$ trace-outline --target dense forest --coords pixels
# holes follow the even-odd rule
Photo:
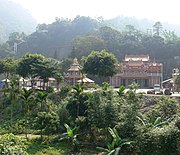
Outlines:
[[[0,154],[10,155],[14,154],[21,155],[78,155],[179,155],[180,151],[180,115],[179,98],[170,96],[160,95],[148,95],[137,92],[138,84],[134,83],[128,86],[128,90],[123,86],[116,90],[104,81],[101,86],[94,84],[85,84],[83,81],[72,86],[66,84],[62,77],[62,70],[65,62],[56,60],[52,58],[47,58],[40,54],[25,54],[22,58],[15,60],[9,58],[1,59],[0,62],[1,72],[6,78],[3,87],[0,91]],[[90,73],[96,75],[98,79],[104,76],[112,76],[115,72],[115,65],[117,61],[112,53],[111,54],[104,50],[100,52],[93,52],[85,58],[84,66],[82,66],[81,73]],[[57,82],[55,85],[47,85],[49,77],[55,78]],[[42,88],[35,87],[35,80],[42,80]],[[31,79],[30,86],[25,85],[26,79]]]
[[[8,155],[20,153],[24,155],[39,155],[43,154],[50,155],[54,154],[59,155],[71,155],[75,154],[80,155],[111,155],[143,155],[178,155],[180,152],[179,138],[180,125],[178,100],[167,97],[160,97],[156,99],[146,97],[136,93],[136,87],[132,85],[131,89],[125,93],[122,88],[117,92],[115,92],[106,84],[97,91],[90,93],[83,92],[84,86],[82,85],[77,85],[73,87],[62,87],[60,92],[47,92],[27,90],[23,89],[17,90],[15,85],[9,88],[10,92],[2,96],[0,101],[1,111],[1,116],[4,120],[1,120],[0,133],[2,135],[0,141],[0,153]],[[17,98],[11,98],[11,94],[15,93]]]
[[[125,25],[123,30],[121,30],[110,27],[110,21],[105,21],[101,18],[93,19],[89,17],[78,16],[72,20],[60,18],[56,18],[54,22],[50,24],[40,24],[36,27],[36,31],[29,35],[27,35],[24,33],[14,32],[9,35],[9,40],[5,43],[1,45],[0,50],[0,57],[12,56],[19,57],[27,53],[39,53],[49,57],[52,57],[60,60],[61,59],[69,57],[76,57],[81,60],[82,56],[87,56],[93,50],[102,51],[100,50],[105,49],[113,53],[120,62],[124,58],[125,54],[149,54],[151,58],[163,63],[164,67],[164,79],[171,77],[171,73],[172,69],[180,66],[179,61],[180,54],[179,50],[180,46],[180,40],[174,31],[166,30],[160,22],[156,22],[150,27],[145,31],[141,31],[132,25]],[[15,42],[16,44],[16,48],[14,48]]]
[[[10,33],[15,32],[23,32],[27,34],[29,34],[33,32],[34,31],[37,24],[35,20],[32,17],[30,13],[19,4],[16,3],[8,0],[0,0],[0,43],[5,42],[8,38]]]

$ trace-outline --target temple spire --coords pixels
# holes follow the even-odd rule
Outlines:
[[[73,60],[73,65],[79,65],[77,58],[75,57]]]

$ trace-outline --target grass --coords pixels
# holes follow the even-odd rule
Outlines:
[[[44,137],[43,141],[39,138],[35,138],[32,136],[33,137],[29,137],[29,139],[27,143],[27,151],[29,155],[61,155],[65,154],[66,148],[66,147],[65,143],[61,142],[57,142],[54,138],[55,137],[51,138],[51,136],[49,140],[48,141],[47,137]]]
[[[29,155],[67,155],[67,146],[65,142],[62,142],[58,141],[58,136],[56,137],[50,137],[49,141],[46,136],[42,142],[40,138],[30,138],[28,142],[27,143],[27,151]],[[79,151],[78,155],[101,155],[94,149],[96,148],[91,149],[87,148],[81,148],[80,153]]]

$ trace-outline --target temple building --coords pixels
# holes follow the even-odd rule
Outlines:
[[[115,87],[118,87],[122,85],[125,86],[127,86],[133,83],[133,82],[138,83],[140,88],[151,88],[155,85],[154,84],[161,84],[163,77],[163,65],[154,61],[149,58],[149,55],[126,55],[124,60],[119,64],[116,67],[117,72],[110,80],[110,84]]]
[[[75,85],[75,84],[83,82],[83,83],[87,84],[94,83],[94,81],[86,77],[86,75],[82,75],[82,73],[80,71],[81,68],[79,63],[78,62],[77,58],[75,58],[74,57],[73,62],[72,64],[64,75],[65,82],[70,85]]]

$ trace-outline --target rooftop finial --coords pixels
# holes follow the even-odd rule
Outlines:
[[[73,64],[79,64],[77,59],[76,56],[73,60]]]

